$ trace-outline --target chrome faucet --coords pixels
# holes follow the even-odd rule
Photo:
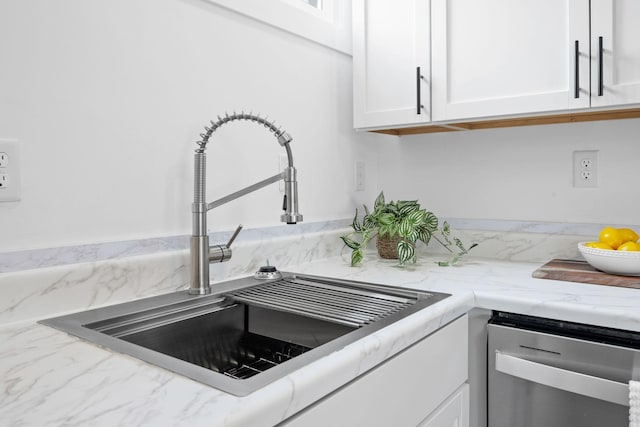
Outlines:
[[[302,221],[303,217],[298,211],[297,176],[290,147],[291,136],[266,119],[257,115],[233,112],[222,117],[218,116],[216,121],[210,121],[211,127],[205,127],[206,132],[201,134],[202,139],[198,143],[199,147],[195,150],[194,163],[194,200],[192,206],[192,216],[193,222],[190,249],[191,271],[189,294],[196,295],[210,294],[211,290],[209,280],[209,262],[221,262],[228,261],[231,257],[232,253],[230,245],[241,230],[242,224],[237,228],[227,245],[209,245],[207,226],[207,215],[208,211],[273,183],[284,180],[284,193],[283,207],[284,213],[281,217],[281,221],[291,225]],[[205,202],[206,192],[206,147],[213,132],[226,123],[241,120],[252,121],[261,124],[274,134],[280,145],[285,148],[288,159],[288,166],[280,173],[210,203]]]

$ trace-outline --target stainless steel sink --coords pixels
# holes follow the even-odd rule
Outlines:
[[[184,291],[45,320],[39,323],[56,328],[113,350],[127,354],[238,396],[245,395],[365,336],[445,298],[450,295],[313,276],[284,273],[281,279],[261,280],[251,277],[217,284],[218,294],[203,296],[193,296]]]

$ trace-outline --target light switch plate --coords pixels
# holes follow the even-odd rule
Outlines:
[[[366,165],[364,161],[356,161],[355,166],[355,191],[365,191],[366,173]]]

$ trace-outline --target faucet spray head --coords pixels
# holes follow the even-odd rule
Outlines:
[[[290,224],[295,224],[303,221],[303,215],[298,212],[298,196],[296,175],[297,173],[295,167],[289,166],[284,171],[284,183],[285,192],[283,202],[283,209],[285,212],[281,217],[281,221]]]

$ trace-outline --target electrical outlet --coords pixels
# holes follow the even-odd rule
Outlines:
[[[9,163],[9,155],[5,152],[0,152],[0,168],[4,168],[8,167]]]
[[[20,178],[18,141],[14,139],[0,139],[0,202],[8,202],[20,200]]]
[[[598,156],[598,151],[594,150],[589,151],[573,151],[573,186],[577,188],[596,188],[598,185],[598,166],[597,162]]]
[[[355,191],[364,191],[365,189],[366,169],[366,165],[364,161],[356,161],[355,166]]]

